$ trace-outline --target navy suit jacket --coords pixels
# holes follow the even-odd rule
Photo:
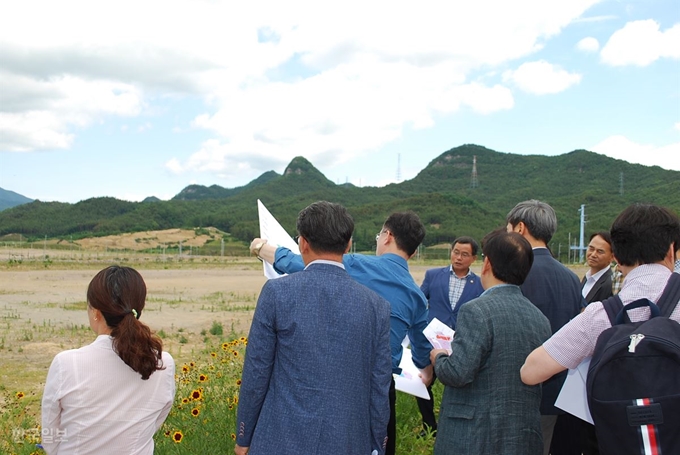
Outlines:
[[[388,302],[366,287],[356,282],[341,268],[331,264],[313,263],[303,271],[265,283],[257,303],[250,331],[244,364],[237,416],[237,444],[250,447],[250,455],[327,454],[369,454],[375,449],[382,455],[390,412],[388,397],[392,377],[389,339],[390,323],[390,306]]]
[[[522,292],[549,320],[553,334],[573,318],[578,315],[585,303],[581,293],[581,285],[577,275],[551,256],[550,251],[546,248],[538,248],[533,250],[534,254],[534,261],[531,269],[525,281],[521,287]],[[543,396],[541,404],[541,414],[547,415],[564,414],[562,410],[555,407],[554,403],[567,376],[567,370],[554,376],[543,383]]]
[[[585,300],[588,304],[594,302],[600,302],[613,295],[612,286],[612,273],[610,267],[596,282],[585,298]],[[586,277],[584,276],[581,283],[582,289],[586,282]]]
[[[459,311],[463,304],[481,295],[484,290],[478,276],[471,272],[467,279],[463,292],[457,304],[452,311],[449,295],[451,266],[427,270],[421,288],[427,299],[429,304],[429,308],[428,323],[435,317],[442,322],[452,328],[455,329]]]

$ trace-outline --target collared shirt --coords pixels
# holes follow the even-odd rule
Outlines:
[[[306,269],[313,264],[324,264],[333,265],[341,268],[344,270],[345,268],[343,264],[339,262],[321,259],[318,259],[311,262],[305,266],[305,270]]]
[[[601,302],[593,302],[585,308],[583,312],[572,320],[545,342],[543,346],[550,356],[564,367],[572,369],[577,367],[586,357],[592,356],[598,336],[611,325]],[[656,303],[662,295],[671,273],[667,266],[656,264],[646,264],[634,268],[627,276],[619,295],[624,305],[642,298],[646,298]],[[634,322],[645,320],[649,318],[649,307],[628,310],[628,317]],[[670,317],[674,320],[680,322],[680,305],[677,305]]]
[[[613,295],[617,295],[620,291],[622,287],[624,281],[624,277],[622,273],[618,268],[618,265],[615,265],[612,269],[612,291]]]
[[[675,261],[674,270],[675,273],[680,273],[680,259],[679,259]]]
[[[389,302],[391,307],[390,324],[390,346],[392,358],[392,372],[398,374],[402,371],[399,366],[402,355],[402,342],[407,334],[409,338],[414,364],[421,369],[430,365],[429,355],[432,346],[422,332],[427,325],[428,305],[427,300],[409,272],[407,260],[395,254],[388,253],[378,256],[370,256],[358,254],[344,254],[343,263],[348,274],[357,281],[375,292]],[[293,273],[304,269],[302,258],[284,247],[278,247],[275,254],[274,269],[279,273]]]
[[[160,428],[172,406],[175,393],[175,366],[173,358],[166,352],[161,353],[165,369],[156,371],[146,380],[142,380],[141,375],[133,370],[113,351],[112,338],[108,335],[99,335],[93,343],[78,349],[64,351],[56,355],[49,369],[42,399],[42,431],[50,440],[43,436],[42,444],[47,454],[97,454],[104,453],[152,455],[154,451],[153,435]]]
[[[609,269],[608,265],[602,269],[592,276],[590,268],[586,273],[585,278],[586,276],[586,282],[582,289],[582,294],[584,298],[585,298],[596,283]]]
[[[449,296],[452,310],[455,308],[464,290],[467,280],[471,273],[469,268],[467,274],[463,277],[458,277],[453,269],[453,266],[450,266],[449,291]]]

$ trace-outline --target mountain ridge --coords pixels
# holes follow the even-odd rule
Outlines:
[[[285,228],[293,234],[297,212],[315,200],[330,200],[345,205],[356,220],[354,242],[360,250],[375,248],[374,238],[386,216],[393,211],[412,210],[417,212],[427,227],[426,246],[451,241],[456,235],[471,235],[479,239],[490,230],[505,225],[505,215],[517,202],[528,199],[539,199],[551,203],[558,215],[558,229],[552,247],[565,250],[578,232],[580,204],[586,204],[589,232],[608,228],[615,215],[632,202],[652,202],[667,206],[677,212],[680,208],[680,172],[628,163],[584,150],[577,150],[558,156],[519,155],[495,151],[479,145],[465,144],[446,151],[434,159],[412,179],[382,187],[356,187],[352,185],[337,185],[328,179],[304,157],[295,157],[281,175],[269,170],[245,186],[230,189],[213,186],[190,185],[169,201],[137,203],[108,198],[92,198],[75,204],[34,202],[0,212],[0,234],[21,233],[25,236],[71,236],[98,235],[171,228],[215,227],[245,242],[260,234],[255,200],[260,199]],[[477,169],[477,186],[472,185],[472,167],[475,156]]]

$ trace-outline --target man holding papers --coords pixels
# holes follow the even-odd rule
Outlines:
[[[522,293],[519,287],[524,281],[533,263],[533,253],[530,243],[519,234],[496,231],[487,235],[481,244],[484,257],[480,278],[485,291],[480,297],[465,304],[460,310],[450,354],[445,350],[433,349],[430,356],[437,376],[445,386],[440,413],[438,432],[434,453],[438,455],[454,454],[458,455],[491,454],[518,455],[540,455],[543,450],[540,420],[541,386],[527,386],[521,382],[518,372],[527,355],[551,335],[550,322]]]
[[[261,292],[250,329],[239,397],[235,454],[240,455],[347,454],[351,453],[383,455],[390,413],[388,393],[392,376],[389,350],[390,310],[388,302],[369,289],[350,278],[342,264],[342,258],[350,246],[354,223],[343,206],[326,202],[317,202],[302,210],[297,221],[300,251],[305,265],[304,271],[279,279],[267,281]]]
[[[422,292],[410,274],[407,261],[414,254],[425,235],[425,228],[417,215],[411,211],[391,214],[376,237],[376,257],[357,254],[345,254],[342,260],[344,267],[352,278],[368,287],[387,300],[390,304],[390,346],[392,361],[392,372],[396,374],[402,373],[399,365],[402,355],[402,342],[407,333],[410,341],[413,362],[420,370],[424,384],[431,383],[432,371],[429,356],[431,346],[423,332],[427,324],[427,302]],[[280,273],[291,273],[300,271],[303,267],[302,259],[288,249],[267,244],[263,239],[255,238],[251,244],[251,252],[267,262],[273,263],[275,269]],[[393,381],[390,388],[389,384],[391,414],[388,429],[388,440],[386,454],[391,455],[395,453],[396,428],[395,409],[396,394]]]
[[[451,264],[445,267],[427,270],[421,288],[428,300],[429,308],[428,320],[431,321],[436,318],[449,327],[455,330],[457,317],[461,307],[469,301],[480,296],[483,290],[479,277],[469,268],[476,260],[479,247],[476,241],[471,237],[463,236],[455,239],[451,246]],[[427,387],[429,399],[416,398],[423,422],[423,430],[419,435],[424,436],[429,431],[436,437],[437,426],[436,417],[434,411],[434,400],[431,385]]]

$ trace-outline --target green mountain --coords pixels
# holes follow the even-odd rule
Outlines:
[[[449,150],[432,161],[413,179],[381,188],[334,184],[303,157],[294,158],[281,176],[271,170],[244,186],[231,189],[193,185],[186,188],[170,201],[133,203],[109,198],[94,198],[74,204],[34,202],[0,212],[0,235],[19,233],[28,238],[104,235],[153,229],[214,227],[230,233],[234,238],[247,242],[259,234],[256,200],[260,199],[288,231],[293,233],[298,211],[315,200],[329,200],[346,205],[356,222],[354,242],[358,250],[374,249],[374,239],[385,218],[393,211],[412,210],[418,213],[427,227],[426,246],[449,242],[458,235],[470,235],[479,239],[492,229],[504,226],[506,214],[517,202],[528,199],[539,199],[551,204],[558,214],[558,230],[550,245],[554,252],[566,258],[569,242],[573,243],[579,234],[580,206],[584,203],[587,217],[587,233],[608,228],[617,214],[628,205],[635,202],[653,202],[680,212],[680,172],[632,164],[581,149],[559,156],[525,156],[498,152],[476,145],[465,145]],[[476,179],[473,179],[473,164],[476,160]]]
[[[33,200],[17,193],[12,191],[7,190],[0,188],[0,211],[23,204],[28,203],[33,201]]]

